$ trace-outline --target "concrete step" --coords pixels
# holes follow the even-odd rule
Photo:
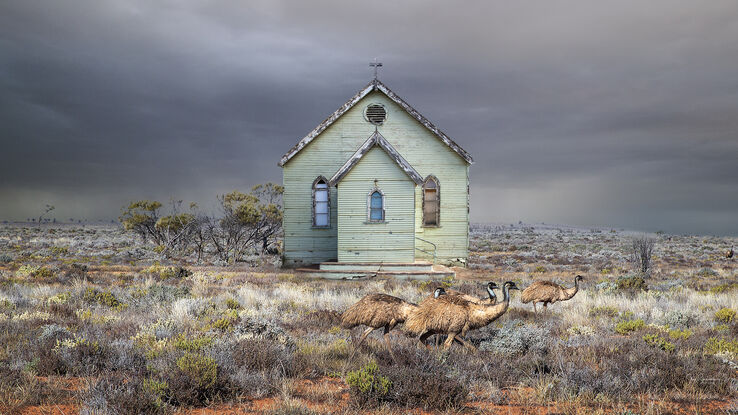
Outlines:
[[[436,266],[435,269],[431,269],[426,271],[406,270],[380,271],[375,271],[343,269],[341,270],[328,269],[300,268],[295,270],[297,275],[312,278],[332,279],[341,280],[355,280],[368,279],[378,277],[392,277],[398,279],[433,280],[439,280],[448,277],[455,277],[455,272],[449,268]]]
[[[390,271],[386,272],[382,271],[377,273],[377,277],[392,277],[397,279],[410,280],[439,280],[448,277],[455,277],[455,271],[434,271],[426,272],[418,271],[414,272],[410,271]]]
[[[355,280],[366,279],[376,277],[377,273],[375,272],[363,270],[328,270],[309,268],[299,268],[295,270],[295,275],[313,278],[331,279],[340,280]]]
[[[348,270],[353,271],[359,270],[373,272],[393,271],[428,272],[433,272],[433,263],[422,261],[412,263],[387,263],[365,262],[324,262],[320,264],[320,270],[344,271]]]

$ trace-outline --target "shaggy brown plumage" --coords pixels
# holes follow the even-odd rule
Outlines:
[[[552,304],[556,302],[569,300],[578,292],[579,286],[579,281],[583,280],[582,275],[576,275],[574,282],[574,287],[568,289],[550,281],[536,281],[528,287],[524,289],[521,295],[521,302],[526,303],[533,302],[534,312],[537,312],[536,307],[536,303],[543,302],[544,312],[548,304]]]
[[[405,328],[408,333],[419,336],[420,343],[424,345],[427,338],[434,334],[442,334],[448,336],[444,344],[444,348],[449,348],[455,340],[471,349],[476,348],[462,339],[468,331],[486,326],[498,318],[506,312],[509,304],[509,289],[518,289],[513,282],[507,281],[503,287],[504,298],[502,302],[494,305],[488,304],[479,304],[465,300],[459,296],[446,295],[426,301],[415,309],[406,320]]]
[[[341,325],[343,328],[350,329],[361,325],[368,326],[360,338],[356,346],[357,349],[371,332],[376,329],[384,328],[384,338],[387,346],[390,352],[393,356],[389,339],[389,333],[396,325],[405,321],[412,310],[418,306],[408,302],[400,298],[384,294],[369,294],[347,309],[341,316]]]
[[[423,303],[432,299],[437,298],[442,295],[447,295],[446,291],[443,287],[439,287],[435,289],[433,294],[427,297],[421,301],[418,305],[423,304]]]

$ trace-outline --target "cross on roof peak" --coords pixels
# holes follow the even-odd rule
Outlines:
[[[383,66],[383,64],[382,63],[377,61],[377,58],[374,58],[374,61],[369,64],[370,67],[373,67],[374,73],[374,80],[376,80],[378,76],[378,68]]]

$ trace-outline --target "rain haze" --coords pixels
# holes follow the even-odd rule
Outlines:
[[[210,1],[49,1],[5,0],[0,7],[0,221],[37,217],[46,203],[56,205],[53,217],[111,221],[131,199],[190,200],[212,210],[219,194],[269,181],[281,182],[280,156],[372,79],[368,63],[376,56],[384,65],[378,77],[476,158],[471,170],[471,221],[476,222],[540,222],[683,233],[737,235],[738,225],[738,4],[734,1],[562,2],[372,2],[370,7],[353,2]]]

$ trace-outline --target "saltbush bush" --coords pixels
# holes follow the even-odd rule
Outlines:
[[[501,329],[497,330],[492,330],[491,336],[482,340],[479,346],[479,350],[486,351],[491,351],[504,356],[523,355],[529,352],[544,353],[548,348],[549,330],[545,328],[536,326],[531,324],[526,324],[519,320],[512,320],[505,323]]]

